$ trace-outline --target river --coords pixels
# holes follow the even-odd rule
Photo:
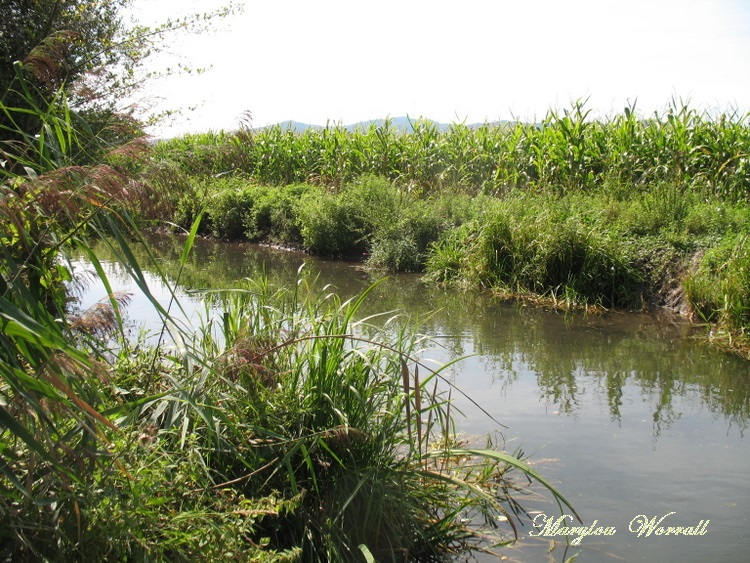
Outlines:
[[[457,419],[458,429],[469,438],[492,434],[509,452],[521,447],[539,471],[553,482],[575,507],[586,526],[609,528],[610,535],[584,536],[578,545],[568,545],[554,527],[536,528],[529,522],[521,529],[518,543],[502,551],[509,561],[564,561],[574,556],[577,562],[624,561],[746,562],[750,550],[750,449],[747,436],[750,417],[750,362],[715,350],[695,338],[695,329],[681,319],[669,315],[635,313],[565,314],[517,304],[500,303],[473,293],[440,290],[425,286],[415,274],[390,277],[371,292],[364,312],[396,311],[410,318],[422,318],[421,329],[435,343],[423,354],[440,362],[466,356],[446,373],[453,383],[482,408],[456,393],[453,401],[464,414]],[[352,263],[315,259],[304,254],[249,245],[198,241],[179,283],[186,289],[200,289],[214,283],[226,285],[264,272],[273,283],[293,284],[303,263],[305,275],[319,277],[320,284],[331,284],[344,298],[359,294],[378,278]],[[128,317],[147,326],[152,315],[129,278],[109,263],[110,275],[119,289],[134,291]],[[181,241],[160,236],[150,242],[167,265],[179,254]],[[556,505],[533,503],[532,508],[549,516],[559,515]],[[696,535],[665,535],[657,528],[679,527]],[[85,296],[83,305],[102,296],[94,283]],[[155,293],[167,299],[167,293],[152,279]],[[504,425],[499,428],[482,410]]]

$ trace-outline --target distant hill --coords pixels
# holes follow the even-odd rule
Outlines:
[[[439,131],[446,131],[450,128],[451,124],[438,122],[428,119],[400,116],[402,117],[389,118],[392,129],[409,133],[413,132],[413,125],[418,121],[425,121],[430,122],[436,125]],[[315,130],[324,130],[326,126],[305,123],[291,120],[287,120],[279,123],[260,128],[260,130],[278,126],[283,130],[290,130],[300,133],[310,129]],[[373,125],[379,127],[385,124],[386,118],[358,122],[342,126],[348,131],[367,130]],[[466,125],[473,130],[483,125],[489,125],[500,126],[512,123],[512,122],[504,120],[487,123],[475,123]],[[338,124],[332,123],[328,127],[334,127]]]
[[[449,124],[445,124],[422,118],[413,118],[405,116],[390,118],[391,127],[396,130],[410,133],[414,130],[413,126],[418,121],[428,122],[434,124],[442,131],[449,129]],[[345,126],[348,131],[361,130],[368,130],[373,124],[377,127],[381,127],[385,125],[386,119],[376,119],[356,123]]]
[[[278,126],[283,130],[287,130],[290,129],[296,132],[303,132],[308,129],[319,130],[323,129],[326,127],[290,120],[288,120],[264,127],[258,128],[260,130]]]

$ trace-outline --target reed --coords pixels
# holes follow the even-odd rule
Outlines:
[[[316,292],[303,278],[293,290],[272,289],[262,280],[249,281],[243,290],[212,294],[221,311],[215,314],[215,329],[203,332],[200,341],[217,353],[217,385],[227,427],[221,434],[232,437],[235,447],[215,456],[213,468],[226,483],[241,482],[244,493],[257,498],[278,491],[299,504],[275,521],[259,527],[275,548],[298,546],[306,561],[359,561],[365,548],[377,560],[428,559],[473,548],[485,538],[482,523],[495,525],[498,516],[508,517],[514,502],[512,491],[525,494],[512,477],[512,468],[532,478],[559,496],[549,484],[520,459],[494,450],[462,450],[453,433],[447,380],[413,356],[422,341],[406,324],[394,317],[382,322],[356,318],[367,293],[343,303],[326,288]],[[480,513],[483,518],[468,526],[463,517]],[[251,481],[243,481],[255,468],[263,468]],[[512,518],[508,533],[514,533],[516,521]],[[214,400],[204,392],[204,403]],[[211,335],[221,335],[223,344]],[[497,478],[502,485],[490,485]]]
[[[2,447],[0,463],[0,517],[2,521],[2,551],[7,557],[38,558],[36,538],[48,536],[67,518],[72,525],[80,508],[79,492],[91,485],[85,482],[104,457],[102,451],[111,443],[107,435],[117,427],[103,412],[108,394],[108,369],[97,354],[98,340],[115,329],[124,298],[115,295],[88,316],[68,317],[66,282],[72,278],[64,252],[81,243],[83,235],[102,215],[117,208],[123,211],[132,205],[129,178],[109,165],[87,163],[101,148],[77,114],[71,110],[61,89],[45,102],[17,66],[17,105],[10,107],[0,101],[0,110],[3,114],[0,179],[0,219],[7,227],[0,232],[0,409]],[[38,134],[22,128],[20,116],[32,116],[39,125]]]

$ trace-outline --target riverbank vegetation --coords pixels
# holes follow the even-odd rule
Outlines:
[[[513,123],[472,127],[456,124],[443,131],[430,121],[414,120],[412,133],[396,131],[388,122],[352,132],[336,125],[300,133],[280,128],[194,135],[160,142],[144,175],[162,194],[169,194],[175,224],[186,227],[201,210],[205,213],[202,232],[223,240],[243,240],[303,248],[317,255],[362,259],[375,269],[424,272],[426,282],[479,288],[504,296],[523,296],[566,307],[595,306],[636,309],[663,305],[711,324],[714,343],[746,351],[750,314],[747,242],[750,231],[749,183],[750,133],[746,116],[735,114],[714,115],[672,103],[664,113],[640,118],[633,107],[605,120],[592,120],[583,102],[575,102],[569,110],[551,113],[539,124]]]
[[[674,106],[663,115],[640,119],[632,108],[608,121],[590,120],[583,103],[536,124],[450,128],[445,134],[428,122],[417,122],[413,134],[398,133],[388,123],[352,134],[338,127],[300,134],[275,128],[200,135],[148,144],[133,113],[118,113],[114,100],[139,82],[138,72],[158,30],[125,30],[118,15],[126,1],[104,2],[101,10],[71,2],[8,3],[7,18],[14,32],[0,41],[4,53],[0,103],[0,294],[0,555],[7,560],[433,561],[510,541],[532,491],[547,491],[566,513],[575,513],[564,497],[517,453],[510,455],[497,442],[471,442],[455,434],[451,396],[461,391],[420,359],[422,340],[406,319],[371,319],[361,313],[366,295],[346,301],[302,276],[294,287],[277,288],[261,275],[234,288],[205,292],[203,319],[195,326],[184,325],[176,292],[197,235],[298,246],[320,255],[364,259],[375,269],[425,272],[427,282],[480,288],[500,294],[532,294],[562,303],[637,308],[685,295],[692,310],[737,344],[748,335],[748,138],[744,116],[712,117]],[[163,321],[154,336],[129,334],[124,320],[129,297],[113,292],[91,238],[103,244],[151,302]],[[176,274],[168,277],[139,234],[139,228],[169,224],[187,232]],[[71,254],[83,255],[109,296],[88,310],[77,310],[74,299],[88,278],[74,276]],[[143,270],[147,265],[173,294],[168,305],[155,298]]]
[[[454,431],[451,395],[461,391],[419,358],[422,341],[412,325],[396,317],[376,323],[358,314],[366,294],[347,302],[303,277],[291,288],[276,288],[261,275],[231,290],[206,293],[204,318],[195,326],[185,326],[176,292],[181,275],[166,276],[138,232],[143,223],[164,220],[174,192],[155,190],[161,163],[152,161],[132,115],[113,115],[113,106],[93,106],[74,98],[74,74],[63,75],[90,48],[74,32],[37,37],[40,27],[21,3],[9,5],[8,17],[28,34],[30,54],[16,35],[0,41],[3,50],[18,38],[23,62],[15,63],[0,98],[0,281],[0,558],[13,561],[190,560],[290,561],[436,561],[475,549],[489,549],[512,539],[532,482],[551,495],[567,514],[574,508],[521,457],[501,451],[502,443],[462,440]],[[155,335],[131,335],[124,320],[130,296],[114,292],[90,239],[103,243],[153,306],[163,322]],[[258,211],[256,229],[270,228],[278,238],[315,237],[314,229],[282,220],[296,212],[296,192],[291,189],[266,193],[268,220]],[[92,14],[70,1],[61,14],[105,18],[98,40],[117,45],[120,1]],[[103,284],[109,296],[85,311],[76,308],[75,297],[90,280]],[[193,215],[179,260],[185,265],[204,215],[185,200],[175,206]],[[143,269],[148,266],[170,290],[173,297],[167,305],[155,298]],[[215,210],[207,213],[212,229],[234,229],[227,206],[225,220]],[[84,255],[92,273],[77,276],[69,258]],[[310,205],[311,216],[328,221]]]

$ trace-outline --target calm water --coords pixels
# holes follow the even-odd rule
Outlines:
[[[597,526],[616,528],[614,535],[584,537],[579,545],[566,548],[564,537],[530,537],[535,528],[528,523],[521,531],[520,542],[503,552],[513,561],[560,561],[577,554],[576,561],[747,561],[750,554],[750,455],[748,423],[750,410],[750,363],[709,349],[693,338],[688,325],[672,317],[622,313],[568,316],[527,307],[499,304],[472,294],[439,291],[423,286],[417,276],[397,276],[376,287],[369,300],[365,312],[392,310],[418,317],[433,313],[422,323],[422,331],[435,337],[435,345],[424,355],[443,362],[458,356],[467,356],[448,373],[457,386],[506,427],[500,429],[469,401],[454,393],[455,402],[465,415],[458,420],[460,430],[470,436],[493,434],[511,452],[520,446],[540,470],[571,501],[587,526],[598,520]],[[200,241],[180,282],[189,290],[233,283],[264,271],[273,282],[292,284],[302,263],[308,275],[319,275],[321,283],[332,284],[343,297],[352,296],[368,287],[374,279],[353,264],[318,260],[297,253]],[[638,516],[660,519],[667,514],[662,526],[692,526],[707,521],[700,536],[640,536],[628,529],[638,527]],[[160,238],[153,240],[167,270],[180,249],[179,240]],[[135,296],[129,308],[130,318],[148,324],[151,313],[143,300]],[[550,515],[559,514],[552,503],[526,506]],[[136,288],[125,275],[114,276],[120,288]],[[94,285],[85,299],[91,301],[99,290]],[[167,294],[156,285],[154,291],[167,299]]]

